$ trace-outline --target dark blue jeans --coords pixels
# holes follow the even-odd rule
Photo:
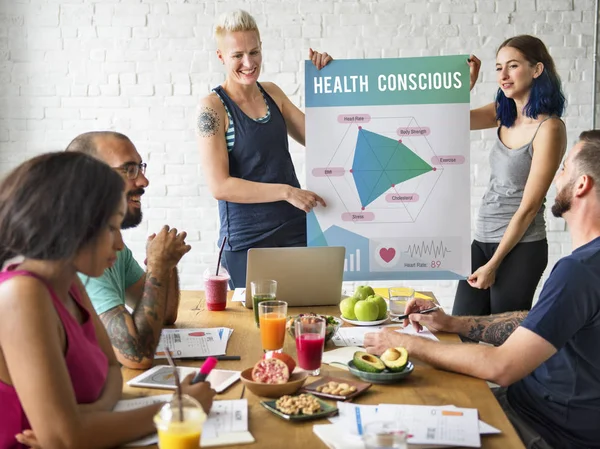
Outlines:
[[[247,260],[247,255],[248,249],[236,251],[223,251],[222,264],[230,274],[230,288],[246,288]],[[288,232],[282,231],[278,231],[265,239],[253,245],[253,248],[293,247],[307,247],[306,232],[298,234],[292,235]]]
[[[553,449],[528,422],[514,410],[509,401],[507,395],[507,388],[502,387],[493,389],[491,389],[509,420],[515,429],[527,449]]]

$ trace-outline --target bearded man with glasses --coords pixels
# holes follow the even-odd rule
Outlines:
[[[136,262],[128,246],[118,253],[118,261],[98,278],[90,278],[80,275],[95,309],[107,330],[119,362],[128,367],[136,369],[146,369],[151,366],[163,326],[172,324],[176,321],[179,302],[179,283],[176,265],[191,248],[185,241],[186,234],[166,225],[157,233],[149,236],[146,249],[146,272]],[[67,147],[67,151],[83,152],[102,160],[122,175],[126,185],[127,211],[121,226],[125,229],[136,227],[142,221],[141,198],[149,182],[145,175],[146,165],[128,137],[116,132],[86,132],[75,138]],[[130,307],[131,312],[127,311],[126,304]]]

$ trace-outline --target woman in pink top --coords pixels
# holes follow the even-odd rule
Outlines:
[[[116,254],[123,246],[120,227],[126,208],[122,176],[105,164],[83,153],[65,152],[41,155],[22,164],[9,174],[0,185],[0,268],[13,256],[22,256],[23,262],[5,268],[0,274],[0,424],[0,449],[22,448],[25,444],[45,448],[105,448],[117,446],[153,432],[152,418],[161,405],[125,412],[110,412],[121,396],[122,381],[121,372],[107,335],[76,273],[98,276],[116,261]],[[188,377],[184,383],[186,392],[200,401],[207,412],[214,394],[207,383],[191,385]]]

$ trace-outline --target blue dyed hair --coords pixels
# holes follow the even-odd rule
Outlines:
[[[542,74],[534,79],[530,90],[528,103],[524,107],[523,113],[528,117],[536,119],[540,113],[561,117],[564,112],[566,100],[562,91],[560,78],[556,70],[554,62],[545,45],[539,38],[528,35],[519,35],[506,40],[499,46],[497,54],[503,47],[512,47],[519,51],[532,66],[541,62],[544,66]],[[496,117],[503,126],[510,127],[514,124],[517,114],[516,103],[504,95],[503,91],[499,88],[496,97]]]

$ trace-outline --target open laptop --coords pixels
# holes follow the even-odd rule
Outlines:
[[[276,248],[253,248],[248,250],[245,305],[248,309],[253,307],[251,288],[251,280],[268,280],[272,279],[277,281],[277,299],[288,302],[288,306],[336,305],[340,302],[342,295],[342,287],[345,251],[345,247],[280,247]]]

